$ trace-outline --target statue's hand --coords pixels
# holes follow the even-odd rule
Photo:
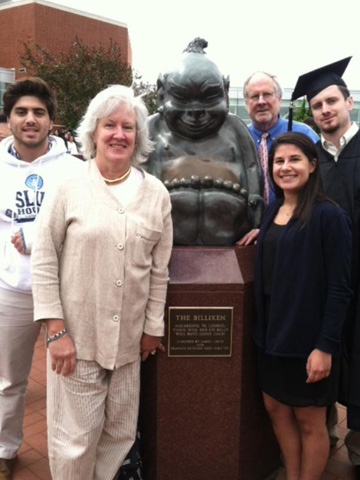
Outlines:
[[[262,196],[261,196],[257,194],[250,194],[249,197],[248,202],[249,208],[248,212],[249,222],[252,228],[256,228],[259,227],[262,219],[264,204]]]

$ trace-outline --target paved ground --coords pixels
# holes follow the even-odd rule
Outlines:
[[[24,422],[24,441],[19,452],[19,460],[15,468],[13,480],[51,480],[47,455],[46,424],[46,351],[42,334],[37,341],[27,393],[25,417]]]
[[[12,480],[51,480],[48,463],[46,437],[46,405],[45,401],[46,393],[46,349],[41,335],[37,341],[33,363],[28,387],[24,425],[24,441],[19,453],[19,459]],[[352,469],[346,453],[344,442],[344,438],[347,432],[346,425],[346,409],[339,406],[339,428],[340,440],[335,448],[333,448],[324,474],[321,480],[354,480]],[[275,480],[284,480],[284,475],[281,471]],[[183,479],[186,480],[195,480],[193,479]]]

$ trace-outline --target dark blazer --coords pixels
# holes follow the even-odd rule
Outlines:
[[[255,265],[255,299],[257,315],[253,330],[253,338],[257,346],[272,355],[286,357],[307,357],[314,348],[336,355],[340,354],[340,337],[348,306],[352,294],[351,285],[351,265],[352,243],[350,221],[343,210],[329,202],[314,204],[308,224],[301,229],[297,220],[292,217],[279,237],[274,267],[269,318],[265,319],[262,271],[263,243],[265,233],[280,208],[282,201],[276,200],[270,204],[266,210],[258,238]]]
[[[316,145],[323,187],[326,195],[333,200],[348,213],[352,221],[353,243],[353,254],[352,267],[354,295],[348,313],[343,334],[343,345],[345,344],[346,353],[343,357],[343,370],[342,381],[346,380],[348,384],[343,386],[342,391],[343,396],[338,399],[343,404],[347,405],[347,424],[350,429],[360,431],[360,131],[358,131],[342,150],[336,163],[331,154],[324,150],[320,141]],[[343,394],[344,390],[347,395]]]

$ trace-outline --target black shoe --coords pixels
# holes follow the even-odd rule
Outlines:
[[[354,468],[355,476],[355,480],[360,480],[360,465],[355,465]]]
[[[0,480],[11,480],[12,476],[12,471],[15,464],[17,460],[17,457],[16,457],[12,459],[6,459],[0,458]]]

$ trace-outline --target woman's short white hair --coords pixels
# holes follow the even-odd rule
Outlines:
[[[99,92],[91,101],[84,116],[81,121],[77,130],[77,138],[81,145],[81,151],[86,159],[94,158],[96,154],[96,147],[93,140],[93,135],[96,129],[98,120],[111,114],[121,105],[126,105],[134,109],[136,117],[136,144],[134,152],[131,159],[131,164],[136,165],[145,161],[152,148],[153,143],[149,139],[149,135],[147,123],[148,112],[144,103],[140,97],[135,97],[133,90],[128,87],[120,85],[113,85]]]

